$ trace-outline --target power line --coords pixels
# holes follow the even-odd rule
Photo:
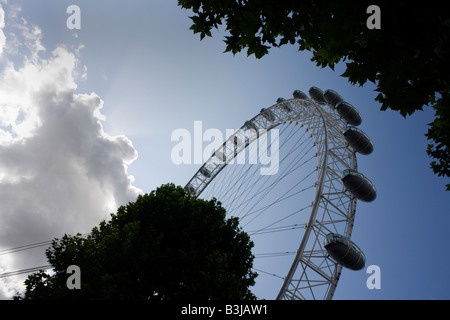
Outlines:
[[[50,269],[54,266],[50,265],[43,265],[45,266],[34,267],[8,272],[0,274],[0,279],[3,278],[24,274],[32,273],[37,271]]]
[[[0,250],[0,255],[4,255],[7,254],[35,248],[44,246],[49,245],[52,243],[52,240],[41,242],[25,245],[8,249]]]
[[[52,244],[53,240],[49,240],[47,241],[39,242],[7,249],[0,250],[0,255],[4,255],[45,246]],[[37,271],[51,269],[53,265],[44,265],[42,266],[34,267],[23,269],[2,273],[0,275],[0,279],[17,275],[33,273]],[[255,258],[270,258],[291,255],[296,252],[274,252],[272,253],[265,253],[255,254]],[[262,270],[254,268],[254,269],[264,273],[269,274],[273,276],[281,278],[281,277],[277,275],[271,274]],[[294,225],[290,226],[286,226],[292,229],[298,228],[298,225]],[[287,227],[280,227],[280,231]],[[276,232],[274,230],[267,232]]]
[[[53,241],[54,240],[48,240],[46,241],[33,243],[31,244],[20,246],[7,249],[0,250],[0,255],[3,255],[18,252],[22,251],[36,248],[44,246],[51,245]],[[81,234],[82,237],[89,235],[89,233],[85,233],[86,234]]]
[[[26,245],[0,250],[0,256],[3,255],[14,253],[22,251],[50,245],[52,244],[53,240],[48,240],[46,241],[38,242]],[[0,274],[0,279],[8,277],[13,276],[24,274],[32,273],[37,271],[51,269],[53,265],[44,265],[42,266],[34,267],[23,269],[8,272]],[[88,235],[87,232],[86,234],[82,234],[82,236],[84,236]]]

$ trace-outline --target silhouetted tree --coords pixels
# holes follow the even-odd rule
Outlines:
[[[399,111],[404,118],[427,105],[435,109],[435,119],[431,124],[426,135],[430,142],[427,152],[434,159],[431,163],[432,170],[440,176],[450,176],[450,32],[450,13],[446,8],[444,2],[378,1],[292,0],[178,0],[180,7],[193,10],[191,31],[200,34],[201,38],[212,35],[211,30],[225,24],[228,35],[225,36],[226,52],[237,53],[246,48],[248,54],[260,58],[267,54],[270,48],[282,46],[286,44],[297,44],[300,51],[306,50],[312,52],[312,59],[318,66],[334,68],[337,63],[346,61],[346,69],[342,76],[347,77],[350,83],[362,85],[368,81],[375,83],[378,94],[376,100],[381,103],[381,110],[391,109]],[[366,22],[374,12],[367,10],[370,5],[378,5],[381,12],[380,29],[369,29]],[[446,190],[450,190],[449,183]]]
[[[54,269],[54,275],[41,272],[30,275],[25,282],[26,290],[23,296],[17,296],[16,299],[196,299],[253,299],[254,296],[248,288],[254,284],[256,273],[252,272],[253,256],[251,252],[253,245],[248,235],[239,228],[237,218],[225,219],[225,210],[217,200],[206,201],[193,197],[181,187],[170,184],[166,184],[149,193],[138,197],[136,202],[120,207],[108,222],[103,221],[86,237],[79,234],[74,236],[65,235],[60,239],[55,239],[46,252],[47,259]],[[66,269],[71,265],[77,265],[81,271],[81,289],[69,290],[66,283],[69,276]]]

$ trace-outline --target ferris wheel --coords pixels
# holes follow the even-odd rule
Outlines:
[[[255,288],[279,288],[264,298],[289,300],[306,299],[332,299],[343,267],[359,271],[365,264],[365,255],[359,247],[350,240],[354,223],[357,199],[369,203],[376,199],[376,189],[370,180],[357,170],[356,152],[368,156],[373,150],[373,145],[369,137],[357,127],[362,123],[358,110],[332,90],[323,91],[315,86],[309,89],[309,96],[298,90],[294,91],[292,99],[279,98],[273,106],[263,109],[227,139],[197,171],[185,187],[192,195],[209,200],[214,197],[221,202],[228,215],[238,217],[242,227],[250,236],[254,244],[254,269],[259,274]]]

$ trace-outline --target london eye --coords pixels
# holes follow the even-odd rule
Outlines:
[[[196,172],[185,187],[192,195],[209,200],[214,197],[219,200],[230,216],[238,217],[242,227],[250,236],[254,244],[254,269],[259,275],[254,289],[278,288],[276,292],[258,298],[289,300],[318,299],[332,299],[343,268],[361,270],[365,265],[365,256],[362,250],[350,240],[354,226],[357,200],[370,202],[376,199],[376,189],[370,180],[358,170],[356,154],[367,155],[373,151],[373,142],[359,127],[363,121],[357,109],[336,92],[313,87],[309,89],[309,96],[298,90],[294,91],[292,99],[279,98],[275,104],[263,109],[227,139]]]

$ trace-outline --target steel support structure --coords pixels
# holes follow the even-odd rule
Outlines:
[[[289,122],[304,126],[314,140],[317,158],[317,179],[310,217],[303,233],[299,234],[299,246],[292,264],[276,299],[290,300],[305,299],[332,299],[341,273],[341,266],[332,260],[323,246],[323,239],[330,232],[340,233],[350,238],[353,226],[356,206],[356,198],[346,191],[341,179],[343,170],[348,169],[357,169],[356,153],[349,147],[343,135],[347,124],[332,107],[325,104],[320,104],[311,99],[290,99],[278,103],[266,109],[262,109],[260,113],[248,121],[230,137],[223,144],[202,166],[186,185],[185,189],[195,196],[199,196],[202,192],[220,171],[253,141],[263,134],[281,124]]]

